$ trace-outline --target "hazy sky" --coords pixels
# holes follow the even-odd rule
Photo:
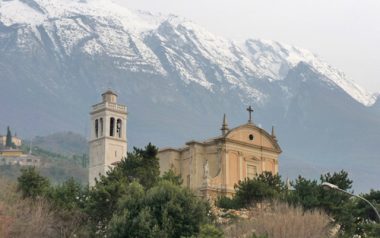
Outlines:
[[[240,40],[248,38],[257,38],[274,40],[308,49],[317,54],[334,66],[344,71],[347,76],[369,91],[380,91],[380,0],[113,0],[133,9],[147,10],[156,13],[171,13],[188,18],[201,25],[213,33],[232,39]]]

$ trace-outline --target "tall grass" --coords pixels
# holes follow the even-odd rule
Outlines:
[[[316,210],[314,211],[305,211],[300,207],[289,206],[288,204],[275,202],[269,206],[260,209],[256,208],[250,210],[250,215],[251,219],[238,221],[234,224],[224,229],[226,237],[252,237],[253,234],[270,238],[323,238],[332,237],[330,234],[331,227],[329,217],[324,212]]]

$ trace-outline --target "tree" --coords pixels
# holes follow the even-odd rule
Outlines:
[[[355,234],[368,237],[380,237],[380,221],[372,207],[367,203],[360,199],[356,198],[352,201],[354,206],[351,207],[352,215],[354,222],[352,223],[354,228],[354,232],[346,232],[344,233]],[[380,209],[380,191],[372,190],[368,193],[359,195],[370,201],[379,211]]]
[[[96,180],[96,183],[94,187],[90,188],[88,195],[87,201],[84,208],[86,212],[89,217],[89,225],[94,232],[98,232],[100,233],[105,232],[105,228],[112,217],[114,213],[117,208],[118,202],[121,197],[127,193],[126,188],[128,184],[128,180],[121,172],[121,171],[117,165],[116,167],[107,172],[106,177],[105,175],[101,175],[99,180]]]
[[[269,171],[264,171],[263,173],[259,174],[257,178],[255,179],[258,181],[260,181],[266,184],[270,187],[274,189],[279,193],[285,190],[285,185],[283,181],[281,180],[281,176],[277,174],[274,174],[274,175]]]
[[[127,158],[123,160],[119,163],[117,167],[121,172],[128,180],[128,181],[132,181],[136,180],[147,189],[151,187],[158,181],[160,172],[159,167],[159,159],[157,158],[158,148],[150,143],[143,149],[139,149],[135,147],[133,148],[133,152],[129,153],[128,154]]]
[[[208,209],[207,202],[201,200],[197,197],[188,189],[178,186],[166,181],[158,182],[158,185],[148,190],[146,194],[146,204],[150,209],[159,229],[167,234],[167,237],[189,237],[199,233],[201,225],[208,222],[207,217]]]
[[[297,205],[298,204],[302,205],[304,209],[323,209],[330,216],[334,219],[334,223],[340,225],[339,235],[342,237],[352,237],[356,235],[362,236],[365,234],[370,234],[369,231],[377,229],[368,228],[368,219],[362,212],[358,206],[358,199],[349,199],[352,197],[342,192],[331,190],[325,190],[321,187],[321,183],[328,182],[336,185],[340,188],[350,193],[353,192],[348,190],[352,188],[352,180],[349,180],[348,173],[343,170],[339,172],[329,173],[320,176],[320,184],[315,180],[308,180],[300,176],[298,177],[293,185],[294,189],[288,196],[289,203]]]
[[[261,202],[264,200],[269,200],[274,198],[278,195],[279,195],[275,188],[272,187],[263,181],[256,179],[252,179],[246,178],[245,180],[241,181],[240,180],[236,186],[235,184],[235,189],[236,193],[234,199],[236,199],[236,201],[239,207],[246,207],[251,205],[255,203]]]
[[[372,207],[370,207],[368,203],[367,203],[362,200],[358,200],[358,207],[362,212],[362,214],[363,218],[364,218],[371,221],[376,222],[376,221],[380,223],[379,219],[376,214]],[[366,194],[362,194],[360,195],[369,201],[376,207],[379,212],[380,208],[380,190],[370,190],[370,192]]]
[[[153,224],[152,226],[153,219],[148,209],[144,208],[144,202],[145,192],[143,187],[137,182],[133,182],[126,187],[126,192],[123,197],[119,198],[118,207],[119,212],[115,213],[109,223],[107,233],[111,237],[115,238],[130,237],[153,237],[152,230]]]
[[[271,200],[275,198],[280,198],[282,194],[285,190],[285,186],[281,179],[281,176],[277,175],[278,174],[274,175],[270,172],[266,171],[253,179],[247,178],[243,181],[239,181],[235,186],[236,195],[232,199],[227,197],[219,197],[216,203],[218,207],[229,209],[235,209],[252,205],[253,203],[257,203],[261,202],[265,200]]]
[[[349,233],[355,232],[356,229],[354,224],[357,224],[354,213],[355,213],[355,205],[350,200],[350,196],[341,192],[334,190],[326,190],[319,186],[319,197],[320,203],[319,207],[323,209],[331,216],[333,216],[335,223],[340,225],[341,232],[345,232],[350,231]],[[353,181],[349,179],[347,172],[341,170],[340,172],[328,173],[320,176],[320,183],[327,182],[337,185],[340,188],[350,193],[353,192],[348,190],[351,189]]]
[[[50,187],[50,183],[48,179],[42,176],[36,171],[35,167],[30,167],[26,168],[22,168],[21,171],[21,176],[17,178],[18,182],[18,190],[21,191],[23,198],[28,197],[37,198],[37,197],[45,195],[48,191]]]
[[[186,237],[190,237],[199,234],[201,225],[207,223],[207,204],[195,196],[190,190],[183,188],[168,181],[161,181],[147,191],[139,184],[136,181],[128,185],[127,192],[119,201],[118,212],[114,215],[109,224],[108,234],[112,237],[148,237],[171,237],[175,238]]]
[[[288,199],[287,197],[289,203],[295,205],[301,205],[303,208],[308,209],[314,209],[320,206],[319,196],[320,188],[316,180],[309,180],[301,176],[298,176],[298,177],[292,185],[294,189],[288,196]]]
[[[7,128],[6,143],[6,145],[5,146],[9,148],[13,148],[14,146],[13,142],[12,141],[12,136],[9,125]]]
[[[349,179],[348,174],[346,171],[342,170],[339,172],[334,172],[333,174],[329,173],[322,175],[320,177],[321,182],[328,182],[336,185],[340,188],[344,190],[348,190],[352,188],[352,185],[353,181]]]
[[[294,191],[288,196],[288,201],[292,203],[296,203],[302,205],[306,209],[310,209],[321,208],[325,210],[328,214],[335,216],[336,219],[340,213],[343,212],[343,208],[346,204],[350,197],[340,192],[333,190],[329,190],[327,191],[322,188],[320,184],[324,182],[328,182],[336,185],[342,189],[347,190],[352,187],[352,181],[348,177],[348,173],[342,170],[341,172],[328,173],[320,176],[320,183],[316,180],[309,180],[301,176],[299,176],[293,184]]]
[[[106,174],[100,176],[99,180],[96,180],[95,186],[90,189],[87,203],[86,204],[85,209],[90,219],[94,231],[99,232],[106,232],[106,228],[118,207],[119,200],[128,193],[127,189],[129,184],[133,182],[138,182],[146,190],[155,185],[159,179],[159,164],[157,156],[158,149],[150,143],[143,149],[133,148],[132,152],[128,154],[127,158],[122,159],[115,167],[109,170]]]
[[[164,173],[161,178],[162,180],[166,180],[171,182],[176,185],[182,185],[183,181],[183,180],[180,175],[176,175],[173,170],[171,170],[164,172]]]
[[[82,185],[73,179],[75,178],[71,178],[59,185],[50,189],[50,191],[47,195],[47,196],[57,208],[66,210],[70,210],[82,208],[84,205],[84,201],[86,196],[86,192],[85,189],[81,186]]]

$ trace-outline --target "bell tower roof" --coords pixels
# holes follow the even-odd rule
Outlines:
[[[106,102],[117,103],[117,99],[118,95],[112,90],[110,89],[108,90],[102,94],[103,102]]]
[[[119,113],[127,113],[127,107],[124,105],[119,104],[117,103],[117,99],[118,95],[112,90],[109,89],[102,94],[102,102],[96,104],[92,106],[92,110],[90,113],[91,115],[94,114],[98,113],[99,111],[110,110]]]

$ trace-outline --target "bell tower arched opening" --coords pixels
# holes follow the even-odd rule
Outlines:
[[[98,131],[99,127],[98,123],[98,119],[96,119],[95,122],[95,129],[94,127],[95,131],[95,138],[98,138]]]
[[[122,138],[122,121],[121,119],[117,119],[116,127],[116,131],[119,138]]]
[[[112,138],[114,135],[115,121],[115,120],[112,116],[110,119],[110,134],[109,134]]]

